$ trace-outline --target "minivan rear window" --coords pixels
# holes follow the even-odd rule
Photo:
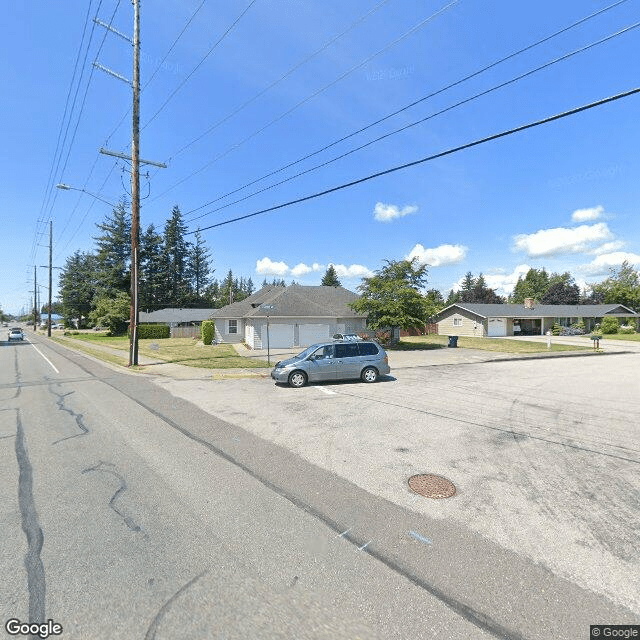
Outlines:
[[[378,355],[378,349],[375,344],[366,342],[361,342],[363,343],[358,343],[359,351],[361,356]]]

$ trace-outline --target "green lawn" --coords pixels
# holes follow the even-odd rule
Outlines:
[[[619,340],[623,340],[640,342],[640,333],[633,334],[606,334],[601,337],[601,341],[605,341],[610,339]]]
[[[200,342],[190,338],[169,338],[167,339],[139,339],[139,354],[146,357],[167,362],[202,368],[221,369],[244,368],[266,368],[271,366],[264,360],[240,356],[231,344],[222,344],[205,346]],[[129,339],[125,336],[112,337],[102,333],[80,333],[66,336],[77,341],[104,345],[114,349],[118,349],[128,353],[129,345]]]
[[[477,338],[460,336],[457,343],[459,348],[469,348],[496,352],[517,353],[534,353],[568,351],[576,351],[592,349],[592,345],[586,346],[562,345],[552,343],[551,350],[547,348],[546,342],[538,342],[510,339],[490,338]],[[448,336],[431,334],[423,336],[410,336],[402,338],[397,348],[401,350],[436,349],[448,346]]]

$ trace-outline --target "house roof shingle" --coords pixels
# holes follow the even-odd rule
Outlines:
[[[139,323],[170,323],[199,322],[210,319],[212,313],[214,309],[173,308],[172,308],[167,308],[149,312],[139,312]]]
[[[521,304],[492,304],[470,303],[456,303],[444,309],[436,316],[439,317],[446,311],[454,307],[466,310],[481,317],[533,318],[546,317],[583,317],[592,318],[607,315],[626,317],[640,317],[640,314],[635,313],[631,308],[618,304],[582,305],[554,305],[536,304],[530,309]]]
[[[211,318],[235,318],[266,317],[267,311],[251,305],[273,305],[274,309],[269,312],[270,317],[366,317],[356,312],[346,305],[358,299],[358,295],[342,287],[290,285],[286,287],[282,287],[269,285],[241,301],[233,303],[215,311],[211,314]]]

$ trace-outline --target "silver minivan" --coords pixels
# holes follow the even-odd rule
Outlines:
[[[359,379],[369,383],[375,382],[380,376],[389,374],[388,356],[383,348],[374,341],[365,340],[357,341],[340,340],[312,345],[294,357],[277,363],[271,373],[271,377],[277,382],[286,383],[293,387],[302,387],[308,382]]]

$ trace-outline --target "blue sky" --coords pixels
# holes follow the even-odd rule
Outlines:
[[[141,225],[161,227],[177,203],[192,230],[257,211],[637,87],[640,27],[298,178],[213,213],[207,212],[515,77],[640,21],[640,2],[629,0],[570,30],[282,172],[225,198],[220,197],[320,148],[614,3],[588,0],[557,2],[366,0],[312,2],[308,0],[167,1],[142,5],[141,157],[169,164],[167,169],[149,168],[150,181],[142,180]],[[482,274],[503,295],[530,266],[572,272],[580,285],[601,280],[625,258],[640,267],[639,94],[608,105],[290,207],[202,232],[212,254],[215,276],[223,277],[229,269],[256,282],[275,277],[317,285],[328,264],[335,264],[344,286],[352,289],[386,260],[415,256],[429,265],[429,285],[447,293],[469,271]],[[100,146],[128,154],[130,86],[90,66],[93,59],[131,79],[131,45],[110,33],[98,53],[105,31],[96,25],[87,54],[87,41],[97,15],[123,33],[132,32],[132,7],[130,1],[92,0],[84,46],[80,47],[88,3],[71,0],[61,3],[9,3],[3,9],[1,120],[3,124],[2,185],[0,192],[4,226],[0,241],[0,305],[12,313],[29,306],[34,265],[47,264],[48,220],[54,221],[54,265],[61,266],[71,252],[92,249],[96,227],[111,207],[82,192],[55,190],[60,181],[115,203],[128,190],[127,166],[97,152]],[[83,74],[69,128],[63,115],[78,51]],[[246,13],[212,52],[213,45],[248,6]],[[165,59],[165,54],[195,12],[196,16]],[[46,269],[39,269],[39,283],[46,282]]]

